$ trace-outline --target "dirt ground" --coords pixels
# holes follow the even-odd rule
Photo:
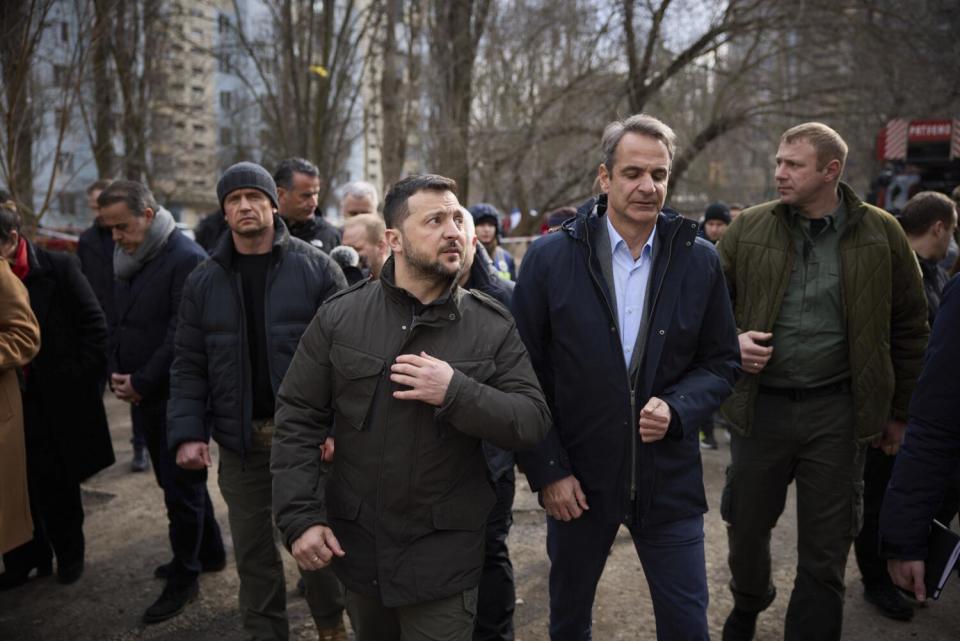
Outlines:
[[[153,567],[170,559],[162,495],[151,474],[130,473],[129,419],[125,406],[114,400],[107,404],[118,463],[84,484],[87,548],[86,574],[74,585],[62,586],[52,578],[36,579],[16,590],[0,593],[0,641],[63,641],[140,639],[190,641],[205,639],[240,641],[243,637],[236,608],[238,581],[232,559],[224,572],[202,575],[200,598],[179,616],[161,624],[146,626],[139,621],[144,609],[158,596],[163,584],[152,578]],[[517,581],[516,638],[520,641],[547,641],[547,574],[544,515],[524,483],[519,481],[510,543]],[[621,529],[600,584],[594,615],[594,639],[655,639],[652,608],[640,565],[625,530]],[[901,623],[882,618],[863,600],[858,571],[851,555],[847,576],[844,639],[857,641],[898,640],[952,641],[960,637],[960,584],[954,576],[940,600],[918,611],[912,623]],[[711,511],[706,516],[706,551],[711,598],[709,615],[712,637],[718,641],[723,620],[731,608],[726,561],[726,535],[717,510],[729,449],[721,438],[721,450],[704,452],[704,471]],[[774,561],[778,600],[759,618],[757,641],[781,640],[783,621],[795,563],[795,514],[792,494],[774,537]],[[296,572],[292,559],[285,554],[289,590],[288,603],[292,640],[317,638],[305,602],[295,594]],[[229,549],[230,545],[225,507],[213,473],[209,485]]]

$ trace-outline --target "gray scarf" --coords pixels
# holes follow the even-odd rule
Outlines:
[[[172,233],[177,229],[173,216],[164,207],[158,207],[151,225],[148,227],[143,241],[132,254],[125,253],[119,244],[115,246],[113,260],[115,278],[125,281],[129,280],[141,270],[145,264],[155,257],[162,250]]]

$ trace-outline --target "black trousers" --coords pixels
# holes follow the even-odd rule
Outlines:
[[[515,490],[515,471],[511,470],[495,482],[496,502],[487,519],[485,539],[485,557],[478,595],[477,615],[473,637],[474,641],[514,641],[513,617],[515,606],[515,594],[513,570],[507,546],[507,540],[513,520],[512,513]]]
[[[879,518],[882,502],[895,460],[895,456],[887,456],[881,449],[869,447],[866,453],[863,478],[864,482],[863,509],[863,525],[854,543],[856,559],[864,585],[875,586],[892,583],[887,572],[885,559],[879,557]]]
[[[196,580],[201,570],[201,561],[213,562],[224,558],[225,554],[221,532],[215,518],[214,511],[206,486],[207,470],[186,470],[176,465],[176,454],[167,447],[166,416],[166,401],[160,401],[131,406],[131,417],[135,427],[142,428],[158,485],[163,490],[169,525],[169,537],[173,554],[168,582],[179,586],[188,585]]]
[[[28,489],[34,529],[32,540],[10,551],[3,555],[5,569],[16,574],[27,574],[33,567],[50,568],[53,555],[57,558],[58,567],[63,568],[83,561],[85,541],[82,528],[84,516],[79,483],[68,474],[55,445],[50,439],[42,437],[28,437],[26,442]]]

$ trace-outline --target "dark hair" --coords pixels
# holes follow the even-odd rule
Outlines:
[[[292,188],[293,184],[293,173],[299,173],[312,177],[319,177],[319,170],[314,164],[305,159],[297,157],[292,157],[282,160],[279,164],[273,176],[274,181],[277,186],[288,190]]]
[[[20,235],[22,221],[15,207],[6,203],[6,201],[0,201],[0,242],[6,243],[10,240],[12,231],[16,231]]]
[[[676,136],[672,129],[660,120],[647,114],[635,114],[625,119],[612,122],[605,127],[602,139],[602,150],[604,158],[604,164],[609,172],[612,172],[615,159],[616,150],[622,138],[628,133],[648,136],[660,141],[666,147],[671,164],[676,150]]]
[[[12,200],[12,196],[9,191],[4,189],[0,189],[0,204],[7,202]]]
[[[387,229],[398,229],[409,214],[407,203],[410,197],[419,192],[427,190],[440,192],[450,191],[456,194],[457,184],[453,179],[433,174],[416,174],[405,177],[392,186],[385,196],[383,208],[383,214]]]
[[[898,219],[905,232],[909,235],[914,236],[922,235],[938,220],[942,221],[948,228],[952,225],[955,207],[954,202],[946,195],[938,192],[924,191],[913,196],[905,205]]]
[[[105,189],[110,185],[111,181],[104,179],[99,179],[88,186],[85,191],[87,195],[89,195],[96,191],[101,191]]]
[[[109,184],[100,194],[97,199],[97,203],[100,208],[107,207],[122,202],[126,204],[132,215],[139,217],[143,215],[147,207],[155,212],[159,209],[157,203],[150,189],[138,181],[124,180],[118,180]]]

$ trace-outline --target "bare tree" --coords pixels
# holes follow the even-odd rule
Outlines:
[[[524,215],[515,233],[529,233],[540,223],[528,215],[531,209],[543,211],[577,202],[588,196],[599,159],[596,148],[603,125],[615,116],[620,97],[618,76],[610,71],[604,50],[612,20],[597,9],[594,3],[571,0],[499,7],[492,13],[476,67],[471,146],[474,151],[472,167],[476,178],[471,200],[487,200],[504,208],[517,207]]]
[[[2,67],[3,89],[3,132],[4,146],[2,158],[2,169],[11,193],[21,210],[28,213],[33,213],[33,149],[36,114],[30,98],[34,57],[44,29],[46,18],[53,4],[53,0],[32,0],[28,2],[0,2],[0,63]]]
[[[383,26],[377,30],[382,33],[379,93],[379,103],[382,120],[381,151],[384,188],[394,183],[401,177],[407,156],[408,141],[412,134],[417,131],[417,118],[418,94],[421,66],[421,55],[418,49],[423,27],[423,0],[385,0],[380,8]]]
[[[148,0],[103,0],[109,15],[113,34],[110,49],[115,66],[122,107],[120,128],[123,144],[122,173],[127,179],[149,181],[147,155],[152,89],[163,83],[157,72],[164,56],[167,37],[165,14],[165,3]]]
[[[95,18],[91,35],[92,57],[92,65],[90,71],[92,77],[94,109],[93,128],[95,137],[92,147],[99,177],[112,177],[117,169],[117,154],[114,142],[116,127],[114,103],[115,80],[110,61],[112,51],[111,4],[110,0],[94,0]]]
[[[235,41],[235,55],[232,64],[253,99],[259,104],[261,117],[265,122],[265,160],[274,160],[293,155],[304,156],[314,161],[327,179],[321,189],[321,201],[325,200],[330,190],[330,179],[335,179],[345,162],[352,141],[354,121],[364,63],[360,45],[369,26],[372,13],[364,10],[362,2],[326,0],[315,2],[307,0],[276,0],[263,3],[269,17],[269,27],[256,33],[249,27],[239,3],[234,0],[234,13],[231,28]]]
[[[0,24],[8,30],[0,35],[0,57],[2,61],[4,82],[3,129],[0,133],[4,143],[4,152],[0,158],[0,167],[28,227],[38,223],[54,199],[73,178],[72,155],[64,152],[63,146],[72,124],[72,116],[79,92],[87,57],[87,48],[81,34],[90,23],[89,5],[82,0],[60,3],[61,14],[74,22],[49,20],[56,0],[36,1],[29,3],[0,3]],[[45,182],[38,195],[36,180],[41,165],[47,170]],[[44,38],[51,43],[45,49]],[[71,29],[79,32],[71,36]]]
[[[469,197],[469,184],[470,164],[469,160],[471,107],[473,100],[473,75],[476,56],[491,6],[491,0],[433,0],[431,4],[429,38],[432,57],[431,66],[436,76],[430,131],[430,163],[433,170],[453,178],[458,184],[461,197],[465,200]]]

